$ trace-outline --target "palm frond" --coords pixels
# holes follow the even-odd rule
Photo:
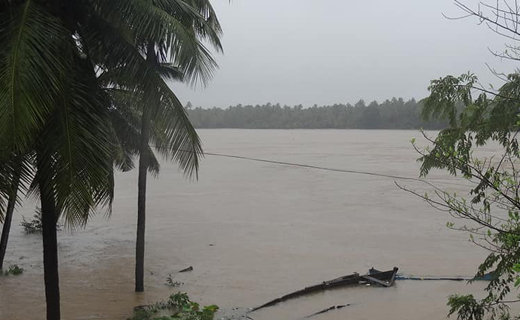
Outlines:
[[[222,29],[215,12],[209,0],[156,0],[155,5],[180,20],[186,25],[191,25],[194,29],[196,34],[199,38],[210,42],[217,52],[222,52],[223,50],[220,38],[222,34]]]
[[[139,153],[139,148],[141,139],[140,130],[141,113],[144,105],[138,95],[128,90],[116,89],[107,89],[112,98],[112,109],[110,110],[113,132],[116,142],[116,147],[115,164],[120,170],[127,171],[134,168],[134,159]],[[155,175],[159,174],[160,165],[151,148],[148,148],[147,155],[149,160],[148,165],[149,172]]]
[[[37,131],[43,127],[46,117],[52,110],[56,102],[56,93],[61,91],[59,77],[69,66],[60,59],[58,54],[64,45],[64,39],[69,39],[69,33],[56,18],[51,15],[45,14],[45,9],[32,0],[21,2],[9,2],[9,10],[0,11],[0,93],[0,136],[6,137],[5,141],[8,147],[14,152],[23,153],[34,141]]]
[[[134,72],[138,66],[135,62],[138,58],[137,54],[143,56],[147,45],[151,42],[155,44],[160,63],[168,61],[181,70],[186,82],[195,85],[200,81],[205,85],[212,77],[217,65],[211,54],[202,41],[206,38],[211,38],[210,42],[216,47],[218,52],[222,48],[219,40],[220,30],[220,24],[213,22],[216,30],[211,28],[205,18],[199,13],[197,9],[182,1],[167,0],[152,2],[144,0],[134,0],[130,1],[122,0],[106,1],[96,0],[98,8],[99,21],[104,23],[92,23],[89,28],[103,30],[99,32],[89,32],[89,34],[106,34],[104,30],[114,30],[112,34],[120,46],[106,40],[112,37],[106,37],[104,47],[113,48],[118,52],[110,53],[112,62],[118,65],[120,70],[131,68],[130,73],[129,79],[136,79],[144,77],[143,73]],[[125,30],[126,37],[121,38],[119,30]],[[90,49],[104,39],[97,39],[90,47]],[[133,47],[131,52],[123,50],[126,41],[126,47]],[[103,52],[110,52],[110,50],[103,50]],[[206,9],[199,9],[203,11],[209,11]]]
[[[19,155],[12,153],[0,153],[0,163],[2,164],[0,167],[0,222],[3,222],[6,207],[10,197],[15,194],[14,202],[16,206],[20,205],[20,198],[26,193],[34,175],[34,170],[31,161],[32,154],[23,155]]]
[[[156,70],[159,75],[163,78],[169,80],[183,81],[184,77],[184,75],[181,69],[173,64],[174,63],[158,63],[155,67]]]
[[[199,137],[195,129],[192,125],[182,104],[177,97],[166,84],[164,81],[158,81],[158,92],[161,96],[160,102],[152,120],[155,134],[151,136],[152,141],[162,155],[167,158],[175,160],[188,177],[194,175],[198,177],[199,162],[203,154],[201,142]],[[159,136],[158,132],[162,132]]]
[[[89,62],[83,59],[75,52],[69,52],[75,62],[73,66],[63,78],[65,90],[61,94],[61,100],[48,120],[38,143],[39,156],[47,171],[38,171],[36,179],[44,179],[51,181],[57,207],[62,214],[66,224],[71,227],[84,226],[98,206],[106,206],[109,213],[113,197],[113,147],[110,132],[110,120],[108,111],[110,107],[110,99],[100,88],[95,75],[90,67]]]
[[[120,143],[124,145],[131,154],[138,155],[140,143],[140,130],[139,123],[143,108],[149,107],[154,110],[151,115],[152,128],[150,136],[152,147],[147,149],[149,162],[149,171],[156,174],[159,169],[159,164],[153,152],[153,147],[166,158],[175,160],[184,172],[189,176],[197,174],[199,166],[199,160],[203,153],[200,140],[194,128],[190,122],[183,105],[160,76],[156,75],[147,80],[157,88],[153,93],[145,94],[139,91],[131,91],[119,89],[108,89],[113,98],[114,112],[119,113],[116,126]],[[151,94],[155,94],[154,100],[160,102],[153,106],[146,105],[147,99]]]

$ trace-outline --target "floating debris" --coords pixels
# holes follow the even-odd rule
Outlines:
[[[366,283],[379,285],[385,287],[389,287],[393,285],[395,281],[398,268],[395,267],[391,270],[382,272],[372,268],[367,275],[360,275],[355,273],[320,283],[285,295],[270,301],[258,307],[252,309],[251,312],[267,307],[269,307],[284,301],[306,295],[318,291],[322,291],[334,288],[350,285],[366,284]]]
[[[307,319],[315,316],[318,315],[328,312],[332,310],[338,310],[349,306],[352,304],[346,304],[344,305],[335,305],[317,312],[303,318],[303,319]]]
[[[190,266],[190,267],[183,269],[179,271],[178,272],[178,273],[182,273],[186,272],[193,271],[193,266]]]

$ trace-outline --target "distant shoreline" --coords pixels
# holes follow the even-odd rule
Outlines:
[[[251,105],[238,105],[223,109],[216,108],[206,109],[200,107],[194,108],[189,103],[186,107],[187,113],[194,127],[212,129],[222,128],[233,129],[346,129],[371,130],[375,129],[396,130],[419,130],[420,128],[437,130],[446,128],[448,124],[445,120],[433,119],[426,120],[422,116],[423,103],[413,99],[406,101],[401,98],[394,98],[380,103],[373,101],[367,105],[362,99],[354,105],[348,104],[337,104],[304,108],[300,106],[283,106],[279,104]]]
[[[304,130],[308,131],[317,130],[323,130],[352,131],[420,131],[422,128],[409,128],[405,129],[399,128],[249,128],[227,127],[195,127],[196,130],[284,130],[288,131],[295,130]],[[438,131],[444,128],[437,129],[423,128],[423,130],[428,131]]]

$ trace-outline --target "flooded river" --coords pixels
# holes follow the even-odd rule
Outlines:
[[[149,179],[146,251],[146,293],[133,293],[134,256],[137,192],[137,171],[117,174],[114,206],[111,218],[100,214],[91,221],[86,229],[72,232],[66,229],[59,234],[60,273],[63,319],[127,319],[134,306],[165,299],[176,290],[186,291],[193,299],[206,304],[216,304],[225,309],[253,307],[284,294],[306,286],[354,272],[364,273],[371,267],[386,270],[398,265],[402,274],[422,276],[472,276],[486,253],[469,243],[467,235],[446,229],[450,217],[396,187],[392,178],[320,170],[207,155],[202,163],[198,182],[186,180],[173,164],[162,163],[160,177]],[[199,130],[206,152],[227,154],[341,169],[372,172],[409,177],[418,177],[417,155],[408,141],[421,135],[415,131],[294,130]],[[252,313],[254,320],[298,319],[336,304],[353,304],[346,308],[321,315],[314,319],[445,319],[447,312],[446,302],[448,294],[481,288],[482,283],[471,287],[462,282],[425,281],[398,281],[393,288],[358,287],[317,294]],[[6,265],[17,264],[27,271],[19,277],[0,277],[0,320],[35,320],[44,318],[43,270],[40,235],[24,235],[19,225],[22,216],[31,217],[36,205],[27,200],[15,215],[6,261]],[[430,177],[432,181],[451,190],[461,190],[464,182],[435,171]],[[183,283],[179,288],[171,288],[164,284],[168,275],[193,265],[194,271],[175,275],[172,280]],[[399,181],[408,187],[424,191],[425,185],[415,181]]]

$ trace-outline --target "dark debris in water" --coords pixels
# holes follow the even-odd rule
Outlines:
[[[250,310],[246,308],[229,308],[227,309],[219,309],[215,317],[215,319],[220,320],[251,320],[254,318],[249,317],[247,313]]]

